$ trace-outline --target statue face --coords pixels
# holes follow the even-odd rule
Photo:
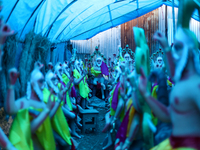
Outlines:
[[[63,73],[63,69],[61,67],[58,71],[61,76]]]
[[[43,101],[43,93],[42,91],[44,87],[45,80],[43,74],[37,69],[35,70],[31,73],[31,85],[33,89],[37,95],[40,100]]]
[[[53,69],[53,66],[50,62],[48,65],[48,69],[51,70]]]
[[[64,69],[65,69],[68,73],[70,69],[69,69],[68,65],[65,65]]]
[[[84,68],[83,61],[81,61],[80,66],[82,69]]]
[[[53,89],[56,94],[57,92],[58,94],[59,90],[57,86],[58,82],[59,82],[57,77],[53,72],[49,72],[47,73],[45,79],[46,77],[46,81],[49,86],[49,87]]]
[[[126,61],[129,61],[130,59],[130,55],[129,54],[125,54],[124,57]]]
[[[163,63],[163,61],[162,57],[158,57],[157,59],[157,63],[160,65],[164,64]]]
[[[173,56],[176,63],[178,63],[182,59],[186,59],[186,58],[188,54],[189,50],[194,50],[195,48],[195,43],[191,36],[189,32],[190,32],[192,31],[183,30],[183,29],[179,27],[177,30],[175,37],[175,40],[173,50]],[[185,33],[188,32],[188,35]]]
[[[77,62],[77,67],[80,68],[81,67],[80,62]]]
[[[98,67],[100,67],[102,63],[102,59],[101,58],[97,58],[96,63]]]
[[[43,76],[42,75],[40,79],[38,79],[37,83],[39,87],[40,90],[43,90],[44,84],[45,81]]]
[[[58,79],[54,76],[50,79],[54,86],[57,86],[58,82]]]
[[[189,31],[188,29],[184,29],[180,27],[177,30],[175,37],[175,40],[173,50],[173,56],[176,67],[175,68],[175,74],[174,79],[176,82],[179,81],[182,75],[182,73],[186,66],[189,59],[196,59],[197,55],[193,53],[196,53],[197,51],[197,46],[198,48],[197,40],[193,32]],[[193,54],[193,58],[189,58],[189,52],[192,52]],[[200,67],[194,64],[196,68],[197,70],[195,71],[199,71],[198,70],[197,68]]]
[[[34,85],[38,84],[37,85],[37,89],[38,87],[41,91],[42,89],[42,88],[44,85],[45,80],[43,74],[38,70],[34,70],[32,73],[31,78],[31,83]]]

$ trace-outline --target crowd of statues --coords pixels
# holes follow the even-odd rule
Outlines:
[[[136,46],[135,53],[130,49],[128,45],[123,49],[119,47],[119,55],[113,54],[113,58],[106,59],[97,47],[89,59],[82,60],[76,57],[76,49],[73,49],[73,54],[70,61],[58,62],[54,65],[49,62],[47,71],[43,74],[40,70],[45,66],[39,61],[35,62],[27,87],[27,91],[25,96],[16,100],[15,95],[15,84],[19,76],[17,69],[12,67],[9,71],[9,83],[4,108],[8,115],[14,116],[13,122],[10,129],[8,138],[0,128],[0,147],[10,150],[32,150],[34,149],[39,150],[70,149],[75,150],[78,144],[74,138],[83,138],[77,132],[75,127],[82,128],[81,119],[78,115],[86,109],[92,109],[89,99],[96,94],[95,89],[99,89],[101,99],[105,101],[108,111],[105,116],[105,126],[101,132],[107,133],[103,145],[103,149],[128,150],[150,150],[171,150],[175,149],[184,150],[196,150],[200,149],[200,132],[199,128],[200,124],[200,76],[199,53],[199,43],[194,33],[189,30],[189,21],[192,14],[196,7],[199,11],[199,1],[194,1],[180,0],[179,13],[175,40],[172,46],[169,45],[165,36],[158,31],[154,35],[154,39],[158,41],[161,47],[154,53],[150,56],[148,45],[145,36],[144,30],[137,27],[133,27],[133,32]],[[3,45],[7,36],[13,35],[13,31],[2,21],[0,23],[0,44]],[[2,45],[0,51],[0,63],[3,56]],[[96,88],[91,89],[91,85]],[[109,91],[107,95],[105,91]]]

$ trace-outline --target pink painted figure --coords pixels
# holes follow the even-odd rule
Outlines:
[[[160,43],[164,50],[167,59],[166,63],[170,74],[173,78],[176,83],[171,92],[169,98],[170,104],[168,108],[150,96],[146,89],[147,84],[147,80],[143,73],[142,80],[143,84],[140,84],[139,88],[146,101],[149,105],[153,111],[157,118],[164,122],[171,122],[173,126],[172,135],[164,143],[166,146],[169,145],[173,148],[177,148],[184,147],[189,148],[200,149],[200,132],[199,128],[200,124],[200,116],[199,112],[200,108],[200,103],[199,99],[200,95],[200,68],[198,61],[199,59],[197,54],[198,52],[198,42],[194,34],[189,29],[179,26],[176,33],[175,38],[174,47],[174,51],[172,52],[164,35],[159,32],[155,33],[154,38]]]

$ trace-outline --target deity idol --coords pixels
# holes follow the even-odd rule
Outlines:
[[[79,138],[80,138],[82,137],[78,135],[75,130],[75,123],[77,122],[77,118],[75,114],[70,110],[71,108],[71,103],[68,91],[70,88],[73,81],[73,77],[70,77],[70,80],[66,85],[62,77],[63,73],[63,70],[62,65],[59,61],[55,67],[55,72],[57,76],[58,82],[57,84],[56,82],[56,86],[60,89],[58,90],[61,90],[64,96],[63,99],[64,99],[64,103],[62,103],[62,108],[63,112],[65,115],[70,121],[69,120],[70,124],[70,127],[72,130],[71,134],[76,137]],[[67,91],[64,89],[68,89]]]
[[[77,59],[75,62],[75,66],[73,71],[74,81],[75,86],[76,90],[77,98],[77,103],[81,103],[81,106],[84,108],[89,108],[88,103],[88,98],[90,90],[86,81],[86,79],[87,71],[85,70],[84,69],[82,73],[81,68],[80,63]]]
[[[7,24],[6,26],[1,18],[0,21],[1,22],[0,25],[0,72],[2,69],[2,57],[4,52],[3,51],[3,45],[7,37],[12,35],[14,33]],[[16,149],[11,143],[8,139],[6,135],[4,133],[2,129],[0,127],[0,146],[1,146],[6,149],[11,150],[16,150]],[[0,10],[1,12],[3,7],[1,4],[0,6]]]
[[[121,68],[118,65],[115,70],[115,85],[113,89],[110,93],[109,104],[110,102],[110,112],[107,113],[105,117],[106,119],[106,125],[102,132],[107,132],[105,131],[109,130],[107,138],[108,138],[108,140],[107,145],[102,149],[106,149],[110,147],[115,140],[115,137],[113,137],[113,133],[110,133],[111,128],[114,133],[115,128],[115,126],[113,129],[113,124],[116,124],[116,128],[118,126],[123,119],[124,115],[123,107],[124,109],[124,102],[120,95],[120,79],[122,72]]]
[[[95,50],[96,50],[95,52],[96,56],[96,60],[94,64],[96,64],[91,68],[91,72],[95,77],[93,81],[93,84],[98,86],[96,87],[101,89],[102,96],[102,99],[105,99],[104,90],[106,89],[105,80],[106,79],[108,79],[109,73],[107,65],[103,62],[102,57],[101,58],[100,54],[98,50],[98,47],[96,47]]]
[[[161,47],[158,51],[152,54],[151,59],[152,64],[150,65],[152,65],[152,69],[163,69],[164,67],[163,54],[163,50],[162,52]]]
[[[14,86],[19,74],[15,68],[9,70],[10,85],[8,86],[7,97],[5,104],[5,109],[8,114],[12,115],[16,114],[10,130],[9,139],[15,148],[19,149],[33,149],[33,147],[37,149],[47,149],[51,147],[52,149],[56,149],[55,144],[50,118],[55,114],[54,102],[49,99],[47,105],[43,101],[43,96],[42,89],[44,82],[44,77],[39,69],[34,69],[31,74],[30,81],[28,85],[27,96],[15,101]],[[52,95],[50,94],[49,98]]]
[[[144,97],[156,116],[163,122],[171,122],[173,127],[171,136],[153,149],[161,150],[167,147],[171,150],[174,149],[188,148],[193,149],[200,149],[200,133],[199,129],[200,123],[200,119],[199,111],[200,109],[199,100],[200,70],[198,52],[198,47],[199,47],[197,39],[193,32],[189,31],[189,21],[192,14],[195,9],[199,9],[198,3],[194,1],[181,0],[180,2],[179,11],[177,33],[176,31],[174,46],[174,51],[172,52],[164,35],[159,32],[155,33],[154,38],[160,43],[164,50],[166,58],[166,65],[170,75],[175,81],[175,85],[172,90],[169,96],[169,101],[170,103],[168,107],[165,106],[158,101],[151,97],[150,95],[146,90],[146,84],[147,80],[143,74],[143,84],[140,85],[140,90]]]

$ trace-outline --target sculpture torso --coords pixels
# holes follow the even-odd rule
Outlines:
[[[172,134],[175,136],[196,136],[200,137],[200,129],[199,131],[200,123],[200,112],[198,107],[196,103],[195,104],[195,99],[196,97],[200,97],[200,78],[198,75],[194,75],[189,78],[176,83],[170,94],[170,104],[169,111],[171,119],[173,126]]]

